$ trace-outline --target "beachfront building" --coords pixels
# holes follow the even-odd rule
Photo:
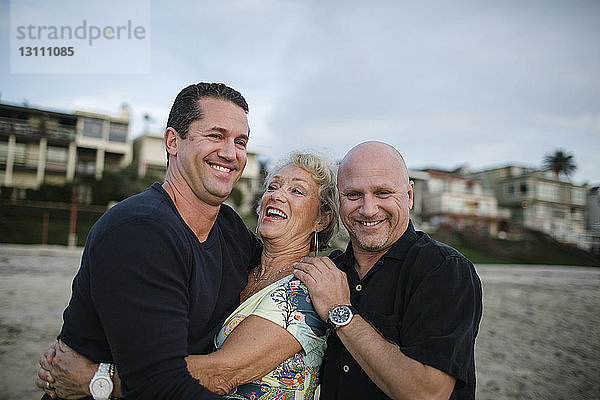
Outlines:
[[[0,185],[7,187],[13,187],[21,189],[36,188],[45,181],[60,184],[73,179],[76,163],[76,148],[75,141],[77,130],[77,117],[72,114],[4,104],[0,104]]]
[[[600,231],[600,186],[596,186],[589,189],[586,194],[586,228],[589,230],[593,230]]]
[[[415,205],[418,209],[423,221],[433,228],[443,223],[451,225],[460,230],[471,229],[494,236],[501,232],[506,232],[510,226],[510,211],[498,207],[497,201],[492,192],[484,189],[481,182],[466,175],[460,171],[452,172],[435,169],[426,169],[421,171],[419,179],[415,180],[415,197],[422,196]]]
[[[83,183],[87,179],[101,179],[105,171],[115,171],[131,162],[131,144],[129,138],[129,112],[127,107],[123,106],[119,115],[115,116],[78,111],[74,113],[68,113],[0,103],[0,185],[16,189],[17,197],[23,197],[25,189],[37,189],[43,183],[61,185],[73,181],[77,176]]]
[[[589,189],[586,194],[586,232],[587,230],[586,239],[590,251],[595,254],[600,254],[600,186],[596,186]]]
[[[428,222],[424,217],[423,212],[423,206],[424,192],[427,187],[426,183],[429,178],[429,173],[422,171],[409,169],[408,171],[409,179],[414,182],[413,201],[413,207],[410,213],[411,219],[415,227],[420,230],[429,230],[430,226]]]
[[[500,206],[510,209],[512,222],[518,225],[543,232],[562,242],[575,244],[581,247],[585,247],[585,228],[584,213],[586,205],[586,186],[580,186],[564,180],[558,179],[552,170],[537,170],[515,165],[508,165],[502,167],[484,170],[476,174],[477,178],[482,182],[484,187],[494,192]]]
[[[135,164],[139,177],[141,178],[147,175],[160,176],[164,177],[166,170],[166,152],[164,142],[164,137],[163,133],[151,132],[147,131],[133,141],[133,163]]]
[[[77,174],[91,176],[98,180],[102,178],[104,171],[117,172],[122,168],[130,164],[132,157],[132,146],[129,134],[130,111],[127,106],[123,105],[118,116],[113,117],[108,115],[79,111],[74,112],[78,119],[76,142],[77,148]]]

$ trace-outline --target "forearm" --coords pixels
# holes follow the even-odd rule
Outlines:
[[[355,316],[349,324],[336,330],[338,336],[346,348],[375,384],[387,395],[394,399],[448,399],[454,387],[455,379],[439,370],[423,364],[404,355],[397,345],[389,342],[365,320],[359,316]]]
[[[250,315],[233,330],[221,348],[209,355],[193,355],[186,357],[188,370],[193,377],[199,380],[201,384],[216,393],[221,394],[227,393],[237,386],[251,382],[266,375],[287,359],[303,349],[297,340],[286,330],[274,323],[258,316]]]
[[[190,374],[199,381],[201,385],[213,392],[222,395],[228,393],[234,386],[232,378],[223,372],[220,366],[218,367],[212,358],[207,355],[191,355],[186,357],[187,368]]]
[[[229,393],[236,386],[253,381],[265,375],[268,371],[261,374],[256,368],[253,372],[253,368],[236,367],[230,364],[228,359],[223,357],[219,357],[219,351],[206,355],[191,355],[186,357],[187,367],[190,375],[199,381],[200,384],[213,392],[221,395]]]

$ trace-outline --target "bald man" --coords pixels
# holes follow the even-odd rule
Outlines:
[[[395,148],[380,142],[365,142],[350,150],[341,163],[338,175],[341,220],[351,236],[346,252],[335,252],[328,258],[312,258],[296,265],[295,274],[308,286],[315,309],[336,333],[330,336],[322,374],[321,400],[342,399],[474,399],[475,393],[474,343],[482,313],[481,284],[472,263],[456,250],[432,239],[426,233],[415,231],[409,216],[413,203],[413,183],[409,178],[403,158]]]

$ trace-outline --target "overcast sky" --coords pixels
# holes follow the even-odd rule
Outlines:
[[[149,73],[109,74],[11,74],[11,32],[10,1],[0,0],[1,35],[0,40],[0,100],[69,112],[78,109],[117,114],[122,103],[127,103],[133,112],[132,135],[138,137],[147,126],[142,117],[147,113],[153,117],[152,131],[162,131],[172,102],[181,87],[201,81],[222,81],[242,91],[250,105],[251,150],[259,150],[273,159],[294,149],[314,149],[338,159],[350,148],[364,140],[379,139],[397,147],[405,156],[409,168],[437,167],[450,170],[465,164],[474,170],[512,163],[539,168],[545,154],[561,149],[573,155],[578,168],[573,175],[574,183],[600,184],[600,0],[394,1],[372,1],[262,0],[209,2],[176,0],[151,2],[149,32],[151,52]],[[139,0],[135,6],[126,1],[117,1],[118,16],[135,21],[140,11]],[[67,8],[56,7],[58,13],[68,13]],[[77,23],[83,15],[73,15]]]

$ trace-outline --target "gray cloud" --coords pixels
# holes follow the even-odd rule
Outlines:
[[[168,3],[152,3],[152,74],[78,76],[10,75],[7,60],[0,64],[3,99],[20,101],[21,97],[41,106],[75,107],[81,105],[115,111],[124,100],[131,105],[135,113],[134,135],[142,129],[141,116],[150,109],[157,120],[165,120],[172,100],[182,86],[202,80],[226,82],[242,90],[251,105],[252,147],[265,149],[272,158],[296,148],[316,147],[340,156],[358,142],[371,139],[386,140],[404,152],[410,167],[433,165],[450,168],[466,163],[475,168],[512,162],[538,167],[544,155],[559,147],[574,154],[579,167],[574,179],[599,183],[600,115],[600,3],[595,0],[406,2],[402,1],[288,1],[262,0],[210,3],[175,0]],[[2,16],[2,29],[8,30],[7,16]],[[0,46],[6,53],[9,44],[0,38]],[[0,2],[3,12],[8,6]]]

